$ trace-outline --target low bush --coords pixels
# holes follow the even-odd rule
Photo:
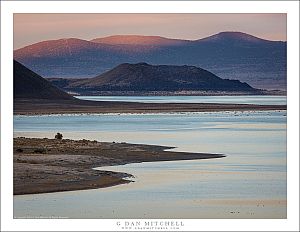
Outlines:
[[[55,139],[60,139],[60,141],[63,137],[64,136],[60,133],[58,133],[55,135]]]

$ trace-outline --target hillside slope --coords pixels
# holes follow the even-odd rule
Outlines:
[[[18,62],[14,60],[14,99],[22,98],[23,99],[40,99],[63,100],[69,100],[73,99],[73,97],[61,90],[51,84],[51,83],[32,71],[27,68]]]

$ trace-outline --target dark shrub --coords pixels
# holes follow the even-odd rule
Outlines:
[[[60,133],[58,133],[55,135],[55,139],[60,139],[60,141],[63,137],[64,136]]]

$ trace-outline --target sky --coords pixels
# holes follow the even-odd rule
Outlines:
[[[130,34],[139,35],[152,35],[172,38],[193,40],[202,38],[224,31],[238,31],[246,33],[262,38],[270,40],[279,40],[286,41],[286,14],[14,14],[14,50],[37,42],[46,40],[66,38],[76,38],[88,40],[113,35],[126,35]]]

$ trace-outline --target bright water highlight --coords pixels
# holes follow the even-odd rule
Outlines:
[[[247,95],[245,96],[77,96],[77,98],[85,100],[100,101],[119,101],[130,102],[153,103],[214,103],[235,104],[247,104],[270,105],[287,105],[287,100],[286,96],[273,96],[251,95]]]

